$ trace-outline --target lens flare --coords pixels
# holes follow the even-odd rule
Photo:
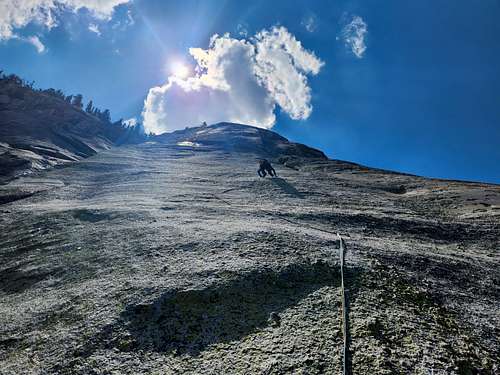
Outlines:
[[[189,74],[190,73],[189,69],[186,65],[178,61],[171,64],[171,73],[176,77],[181,79],[186,78]]]

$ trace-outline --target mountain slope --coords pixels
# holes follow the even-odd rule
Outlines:
[[[351,366],[354,374],[426,374],[430,371],[452,374],[490,374],[498,372],[499,283],[500,186],[435,180],[383,171],[322,157],[316,150],[303,152],[276,134],[239,125],[219,124],[211,127],[190,129],[137,145],[111,148],[76,163],[11,182],[6,188],[39,186],[41,193],[1,206],[0,227],[0,367],[4,373],[107,374],[286,374],[291,373],[340,374],[342,341],[340,313],[338,254],[334,233],[341,233],[346,240]],[[269,157],[278,173],[279,178],[258,178],[256,158]],[[277,151],[287,144],[286,158]]]
[[[0,81],[0,182],[8,180],[14,177],[40,170],[56,165],[78,160],[95,154],[99,151],[108,149],[118,141],[125,143],[129,130],[116,124],[106,123],[98,118],[81,110],[62,99],[41,91],[34,90],[22,84],[20,80],[16,78],[3,77]],[[135,140],[140,140],[135,133]]]

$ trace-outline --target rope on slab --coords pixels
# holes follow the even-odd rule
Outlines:
[[[339,245],[341,280],[341,295],[342,317],[343,344],[342,353],[342,375],[350,375],[350,369],[348,365],[348,323],[347,318],[348,314],[347,297],[345,289],[344,276],[344,272],[345,262],[344,258],[346,247],[342,236],[338,233],[336,233],[314,226],[288,219],[274,212],[266,210],[267,209],[258,208],[258,210],[265,213],[293,224],[329,234],[336,234],[339,244]],[[234,206],[233,204],[221,198],[216,194],[211,194],[216,198],[230,206]],[[232,189],[228,189],[224,192],[231,190]]]
[[[343,240],[340,234],[337,235],[339,242],[340,263],[341,277],[341,285],[342,319],[343,342],[342,363],[342,374],[347,375],[351,372],[348,371],[348,333],[347,310],[347,299],[345,290],[344,277],[344,261],[345,245]]]

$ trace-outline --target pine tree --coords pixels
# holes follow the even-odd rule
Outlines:
[[[59,89],[55,91],[55,96],[59,98],[60,99],[64,100],[65,98],[65,96],[62,90]]]
[[[103,111],[101,115],[101,119],[107,123],[110,123],[111,121],[110,111],[107,109]]]
[[[92,114],[94,110],[93,103],[93,102],[94,101],[90,100],[86,107],[85,111],[90,114]]]

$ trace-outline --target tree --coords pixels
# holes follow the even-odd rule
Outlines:
[[[23,86],[23,80],[18,76],[14,74],[11,74],[5,77],[5,78],[9,83],[13,83],[19,86]]]
[[[103,111],[101,115],[101,120],[105,121],[106,123],[110,123],[111,121],[110,111],[107,109]]]
[[[85,110],[87,113],[92,114],[94,109],[93,105],[93,101],[91,100],[90,100]]]
[[[55,91],[55,96],[63,100],[65,99],[65,96],[62,90],[59,89]]]
[[[72,102],[73,105],[78,108],[81,109],[83,108],[83,96],[80,94],[78,94],[74,96]]]
[[[63,92],[60,89],[56,90],[52,88],[48,88],[50,89],[42,90],[42,92],[51,96],[54,97],[64,100],[65,100],[65,96]],[[25,87],[29,87],[28,83]]]
[[[51,88],[44,90],[43,91],[43,92],[49,95],[54,96],[55,96],[55,91],[56,93],[55,89]]]

